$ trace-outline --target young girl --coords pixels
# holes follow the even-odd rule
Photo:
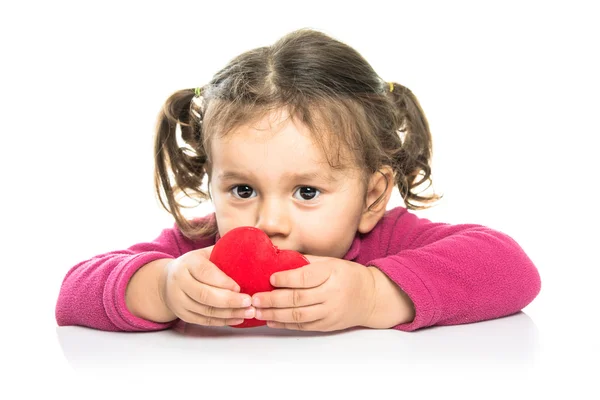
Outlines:
[[[138,243],[127,249],[99,255],[74,266],[63,280],[55,312],[58,325],[81,325],[104,330],[141,331],[167,329],[179,320],[207,326],[235,325],[251,318],[267,321],[270,327],[328,332],[356,326],[411,331],[428,326],[470,323],[510,315],[528,305],[541,290],[538,270],[517,243],[507,235],[480,225],[433,223],[407,211],[426,208],[441,197],[437,195],[419,196],[413,189],[430,181],[431,136],[425,115],[412,92],[398,83],[383,81],[361,55],[348,46],[320,32],[305,29],[290,33],[269,47],[262,47],[241,54],[215,75],[205,87],[176,91],[167,101],[159,116],[155,146],[155,186],[162,205],[173,215],[176,223],[149,243]],[[265,232],[277,247],[304,253],[311,263],[299,269],[272,274],[273,292],[241,294],[238,284],[209,261],[213,246],[225,233],[239,226],[254,226]],[[181,213],[185,197],[213,201],[215,212],[205,217],[188,220]],[[388,200],[396,186],[407,206],[387,210]]]

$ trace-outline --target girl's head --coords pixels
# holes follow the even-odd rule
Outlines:
[[[357,232],[367,233],[375,226],[385,212],[393,187],[397,186],[408,209],[421,209],[440,198],[437,194],[426,197],[413,193],[412,189],[430,180],[431,136],[426,118],[416,98],[406,87],[382,80],[365,59],[352,48],[320,32],[304,29],[288,34],[271,46],[254,49],[235,58],[202,88],[179,90],[169,98],[159,116],[155,146],[156,165],[155,178],[156,190],[162,205],[174,216],[183,233],[190,238],[226,232],[238,226],[255,226],[265,231],[277,246],[310,254],[343,257]],[[183,218],[181,196],[202,200],[212,199],[216,217],[212,224],[200,226]],[[206,175],[208,191],[201,188]],[[177,135],[177,125],[181,131],[181,139]]]

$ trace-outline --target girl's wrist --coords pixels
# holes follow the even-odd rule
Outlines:
[[[126,288],[126,305],[131,313],[137,317],[159,323],[169,322],[177,318],[165,303],[162,288],[164,281],[166,266],[173,259],[158,259],[147,264],[142,267],[133,275]]]
[[[393,327],[397,325],[410,322],[414,320],[415,313],[414,304],[407,294],[393,281],[385,275],[382,271],[375,267],[370,266],[366,268],[370,271],[374,281],[373,302],[372,310],[369,314],[365,326],[371,328],[383,329]]]

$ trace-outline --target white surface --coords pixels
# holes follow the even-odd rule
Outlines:
[[[208,6],[200,2],[36,2],[4,2],[0,7],[0,33],[3,59],[0,76],[1,202],[3,274],[1,278],[3,391],[17,390],[18,398],[36,394],[87,399],[114,392],[114,398],[132,396],[199,397],[216,394],[225,398],[247,391],[268,398],[375,395],[465,398],[524,398],[547,393],[579,398],[598,398],[596,337],[598,269],[598,152],[600,93],[597,41],[600,34],[593,2],[422,2],[300,2],[244,2]],[[301,27],[316,27],[350,44],[364,55],[384,79],[400,82],[414,91],[428,115],[434,138],[433,185],[446,196],[437,208],[416,213],[437,221],[482,223],[513,236],[531,257],[542,275],[542,292],[522,314],[500,320],[459,327],[438,328],[409,334],[390,331],[355,331],[328,335],[263,332],[266,336],[239,332],[196,336],[178,333],[118,334],[73,327],[57,328],[53,313],[61,282],[71,265],[97,254],[154,238],[172,221],[154,199],[152,184],[152,136],[157,111],[171,91],[201,85],[239,52],[271,43],[285,33]],[[258,357],[264,364],[249,364],[248,356]]]
[[[345,385],[350,384],[352,376],[389,381],[386,385],[403,381],[411,385],[406,389],[416,394],[415,383],[430,385],[433,374],[443,381],[461,379],[467,377],[494,381],[510,378],[521,378],[535,372],[536,365],[541,361],[539,333],[533,321],[523,312],[510,317],[471,325],[429,329],[413,334],[389,330],[356,329],[333,333],[297,332],[260,327],[249,329],[211,328],[183,325],[172,330],[137,335],[101,332],[79,327],[57,327],[57,336],[64,354],[70,365],[84,377],[91,378],[123,376],[189,377],[209,375],[215,382],[227,382],[235,371],[235,380],[264,382],[269,375],[280,382],[297,380],[309,382],[313,379],[323,379],[325,373],[333,380],[344,379]],[[227,371],[224,376],[216,376],[215,371]],[[193,387],[194,379],[182,386]],[[348,375],[344,378],[339,376],[341,371]]]

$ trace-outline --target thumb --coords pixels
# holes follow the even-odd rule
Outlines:
[[[303,254],[303,255],[311,264],[317,262],[323,261],[327,259],[328,257],[319,256],[313,255]]]
[[[193,253],[194,257],[193,267],[189,269],[192,276],[199,282],[212,286],[239,292],[240,288],[238,284],[209,259],[214,246],[209,247],[203,248],[191,251],[189,254]]]
[[[203,255],[206,259],[210,259],[214,245],[212,246],[207,247],[199,249],[198,248],[198,252]]]

